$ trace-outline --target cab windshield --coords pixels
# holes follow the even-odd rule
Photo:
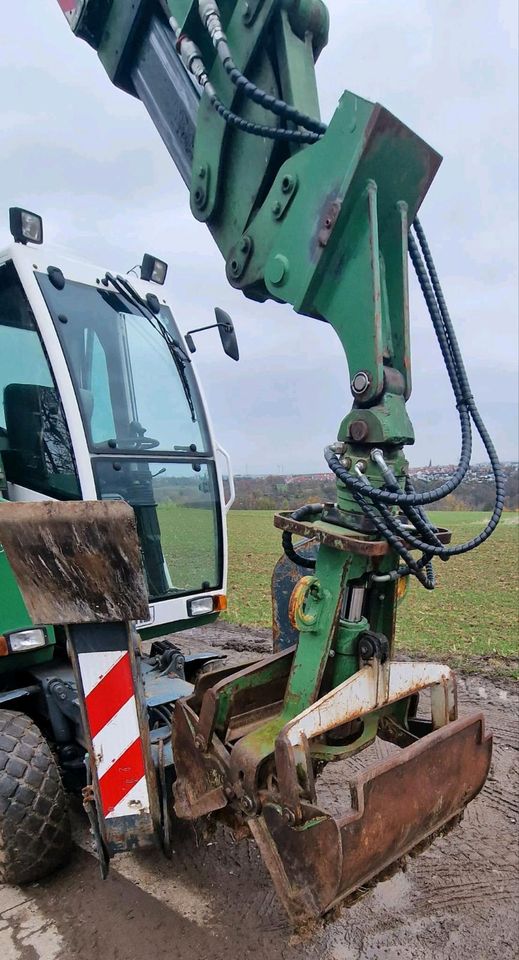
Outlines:
[[[180,455],[187,452],[211,454],[210,443],[200,398],[189,360],[178,342],[178,334],[169,308],[162,304],[157,316],[129,296],[108,286],[95,287],[69,280],[58,290],[47,274],[37,273],[37,279],[51,314],[70,370],[80,407],[89,446],[93,453],[157,451]]]

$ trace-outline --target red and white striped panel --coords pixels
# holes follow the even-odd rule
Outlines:
[[[84,0],[58,0],[59,5],[73,29],[76,26],[81,14],[84,4]]]
[[[87,715],[94,751],[103,814],[106,819],[125,816],[132,816],[150,811],[150,802],[146,778],[143,748],[140,734],[129,652],[117,650],[91,653],[80,653],[78,658],[85,697]]]

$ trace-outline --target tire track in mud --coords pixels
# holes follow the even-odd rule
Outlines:
[[[141,960],[145,955],[157,960],[354,960],[472,960],[516,960],[519,935],[515,905],[519,892],[518,827],[519,726],[517,722],[518,694],[511,684],[493,682],[486,677],[460,678],[460,713],[483,710],[496,739],[491,776],[482,793],[469,807],[463,822],[447,836],[436,840],[420,857],[409,859],[407,871],[381,883],[351,907],[341,909],[333,922],[324,922],[306,936],[294,934],[279,903],[257,848],[250,840],[237,844],[221,829],[210,837],[184,823],[175,830],[173,860],[167,862],[157,850],[115,859],[108,882],[99,881],[94,858],[78,851],[69,869],[30,891],[43,917],[55,926],[64,943],[62,960],[80,960],[87,953],[102,956],[103,960]],[[343,812],[348,798],[348,771],[365,768],[369,760],[368,751],[346,764],[329,765],[322,778],[322,792]],[[233,630],[226,625],[217,647],[230,649],[232,663],[253,659],[257,642],[266,645],[266,638],[255,632],[249,647],[247,631]],[[394,748],[379,740],[371,750],[371,759],[383,759]],[[205,637],[203,630],[196,634],[197,647]]]
[[[494,733],[494,750],[490,777],[479,797],[468,807],[463,822],[447,836],[436,840],[426,852],[409,862],[407,872],[381,884],[348,910],[343,910],[330,932],[318,938],[322,948],[329,945],[320,956],[334,960],[403,958],[411,959],[446,957],[452,960],[470,955],[479,960],[515,958],[515,944],[519,931],[514,907],[519,891],[518,821],[519,817],[519,696],[517,687],[508,682],[470,675],[459,679],[459,715],[484,711],[487,728]],[[373,746],[345,764],[329,764],[321,779],[321,796],[330,803],[331,812],[344,812],[349,800],[346,766],[353,773],[363,770],[372,762],[386,758],[397,748],[378,739]],[[232,640],[226,627],[226,642],[232,649]],[[380,938],[381,929],[385,930],[385,937]],[[256,632],[251,642],[257,643]],[[275,900],[272,909],[277,913]]]

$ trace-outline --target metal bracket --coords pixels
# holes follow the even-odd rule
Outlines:
[[[297,192],[299,181],[297,176],[286,174],[281,181],[281,188],[279,198],[272,204],[272,215],[275,220],[282,220],[289,208]]]
[[[101,879],[106,879],[109,873],[110,857],[102,836],[99,823],[93,786],[89,784],[82,789],[83,807],[88,817],[98,858]]]
[[[198,169],[193,172],[192,191],[193,203],[198,211],[203,211],[207,203],[211,172],[209,164],[205,163],[199,165]]]
[[[294,804],[298,781],[297,768],[308,753],[307,742],[327,732],[405,698],[423,689],[431,688],[432,729],[436,730],[455,720],[457,716],[456,683],[453,673],[447,666],[423,663],[382,663],[374,658],[356,674],[318,700],[287,724],[277,736],[275,752],[276,766],[282,805],[292,808],[297,818],[301,808],[299,800]]]
[[[243,235],[237,246],[232,250],[227,262],[226,269],[227,277],[231,285],[236,285],[237,282],[244,273],[253,251],[253,243],[251,238],[247,235]]]

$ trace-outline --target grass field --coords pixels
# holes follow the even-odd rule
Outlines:
[[[397,638],[399,648],[411,654],[446,659],[458,666],[477,669],[485,663],[489,668],[505,674],[519,676],[518,614],[519,516],[510,514],[505,516],[492,538],[478,550],[446,563],[436,562],[438,586],[434,592],[426,592],[415,580],[400,608]],[[271,627],[270,579],[273,567],[281,553],[279,532],[273,528],[271,511],[231,511],[228,517],[230,557],[228,620],[241,625]],[[472,539],[484,525],[487,515],[480,513],[434,513],[434,522],[452,529],[454,542]]]

